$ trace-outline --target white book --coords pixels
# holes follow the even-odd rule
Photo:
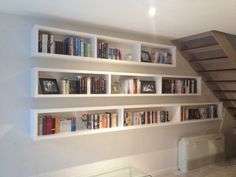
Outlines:
[[[63,79],[64,80],[60,80],[59,84],[60,82],[60,93],[62,94],[66,94],[65,87],[65,80]]]
[[[141,92],[141,82],[138,78],[137,80],[137,94],[140,94]]]
[[[81,45],[81,56],[84,56],[84,41],[81,40],[80,47]]]
[[[191,80],[191,93],[194,93],[194,88],[195,84],[194,80]]]
[[[38,136],[42,135],[43,131],[43,117],[39,117],[38,120]]]
[[[71,127],[72,121],[73,120],[69,119],[67,121],[67,131],[70,132],[71,132]]]
[[[182,81],[180,80],[175,81],[177,82],[177,93],[181,93],[181,91]]]
[[[134,79],[129,79],[129,86],[130,94],[133,94],[134,92]]]
[[[48,53],[48,34],[42,34],[42,53]]]
[[[87,44],[88,49],[87,49],[88,51],[88,55],[86,56],[91,57],[92,57],[92,47],[90,43]]]
[[[49,48],[50,46],[50,53],[53,54],[55,53],[55,45],[54,36],[52,35],[50,35]]]
[[[91,81],[90,77],[87,77],[87,94],[91,94]]]

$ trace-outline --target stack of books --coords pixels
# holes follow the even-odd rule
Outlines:
[[[160,110],[153,110],[151,111],[125,111],[124,116],[124,126],[142,125],[146,124],[150,124],[161,123],[170,121],[169,117],[169,113],[168,111]]]
[[[206,105],[208,106],[194,107],[182,107],[181,110],[181,121],[190,120],[203,119],[216,118],[218,117],[217,110],[217,105]]]
[[[103,76],[99,76],[77,76],[76,79],[65,79],[65,78],[60,80],[60,90],[62,94],[106,94],[106,80]]]
[[[162,81],[162,93],[169,93],[186,94],[197,93],[197,80],[195,79],[180,79],[168,78],[164,78]]]
[[[92,57],[92,47],[90,43],[85,39],[78,37],[67,37],[63,40],[56,40],[54,35],[49,33],[41,32],[39,32],[39,38],[38,51],[42,53],[62,54],[65,55],[81,56],[86,57]]]
[[[117,127],[118,125],[118,114],[115,112],[106,112],[102,113],[87,113],[82,115],[81,118],[83,121],[83,127],[86,127],[88,129],[95,129],[108,128]]]
[[[72,132],[77,130],[77,125],[76,123],[77,121],[75,117],[61,118],[59,118],[54,116],[48,115],[40,117],[39,116],[38,125],[38,134],[39,136],[43,135],[47,135],[60,133],[65,132]]]

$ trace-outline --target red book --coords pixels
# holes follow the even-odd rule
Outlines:
[[[52,116],[46,116],[46,132],[47,136],[49,134],[51,134],[52,126]]]

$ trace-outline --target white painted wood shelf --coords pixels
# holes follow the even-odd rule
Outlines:
[[[31,37],[31,54],[34,58],[62,60],[66,61],[71,60],[81,62],[101,63],[116,64],[132,65],[137,66],[143,66],[166,67],[176,67],[176,47],[171,45],[167,45],[130,40],[125,39],[99,35],[68,30],[50,27],[45,26],[35,25],[32,30]],[[77,37],[83,41],[87,41],[91,47],[91,53],[87,56],[70,55],[60,54],[55,54],[55,51],[49,53],[47,52],[43,52],[39,51],[39,36],[41,33],[52,35],[54,40],[64,42],[65,38],[70,37]],[[105,41],[108,45],[107,53],[108,49],[111,48],[119,49],[121,53],[121,57],[119,60],[113,59],[99,58],[98,52],[99,50],[98,45],[98,41]],[[148,52],[152,57],[154,54],[158,55],[163,51],[165,56],[168,53],[171,57],[171,62],[164,62],[167,60],[153,60],[149,62],[143,62],[141,59],[141,55],[142,51]]]
[[[190,103],[168,104],[128,105],[118,106],[87,107],[69,108],[47,109],[31,109],[31,136],[34,141],[59,138],[77,136],[95,134],[128,130],[133,129],[148,128],[152,127],[167,126],[183,126],[186,124],[204,123],[208,122],[221,121],[223,108],[221,102],[210,102],[206,103]],[[66,119],[69,117],[74,117],[76,120],[76,129],[72,132],[67,129],[67,132],[59,132],[55,134],[48,134],[46,135],[39,132],[41,127],[42,132],[42,125],[39,120],[40,119],[45,118],[45,116],[52,116],[57,117],[61,120]],[[116,126],[111,128],[87,129],[87,127],[81,126],[82,122],[81,119],[82,115],[86,114],[103,113],[107,113],[109,112],[116,113],[117,119]],[[157,122],[147,122],[148,118],[146,116],[144,123],[133,122],[133,120],[138,118],[133,115],[132,119],[129,125],[125,123],[127,119],[127,112],[140,112],[151,111],[168,111],[168,121],[164,122],[160,122],[161,118],[159,116]],[[183,120],[183,108],[188,109],[201,109],[208,110],[208,114],[213,111],[209,108],[213,108],[216,112],[211,114],[207,117],[201,117],[201,119],[197,119],[189,120],[187,119]],[[154,116],[150,119],[154,121]],[[206,115],[204,112],[201,116]]]
[[[31,72],[31,96],[37,98],[64,98],[69,97],[67,98],[76,97],[122,97],[145,96],[197,96],[201,95],[201,77],[197,76],[188,76],[166,75],[146,74],[134,73],[112,72],[99,71],[77,70],[62,69],[48,68],[40,68],[34,67]],[[85,94],[65,94],[61,93],[57,94],[43,94],[41,90],[41,86],[39,82],[39,78],[51,78],[56,79],[58,84],[63,78],[75,78],[78,76],[85,76],[89,77],[96,76],[101,76],[105,78],[106,82],[106,93],[102,94],[93,94],[89,91]],[[187,92],[185,93],[178,92],[176,93],[164,93],[162,84],[164,79],[185,80],[192,80],[196,81],[196,92],[192,93]],[[137,91],[141,89],[141,86],[137,87],[135,92],[127,90],[126,86],[129,86],[130,90],[133,90],[133,86],[128,85],[124,85],[120,86],[122,83],[131,81],[133,84],[133,79],[139,80],[140,82],[145,81],[152,81],[154,86],[154,93],[143,93],[143,91]],[[114,93],[113,88],[114,83],[118,83],[120,88],[119,93]],[[89,87],[88,90],[92,90]]]

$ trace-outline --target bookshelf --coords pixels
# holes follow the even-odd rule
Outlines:
[[[222,103],[217,102],[215,103],[193,103],[138,105],[103,106],[99,107],[86,107],[43,109],[31,109],[31,137],[35,140],[41,140],[102,133],[152,127],[189,124],[214,121],[218,121],[222,119]],[[197,76],[187,76],[152,74],[98,71],[64,69],[60,68],[46,68],[34,67],[31,71],[31,97],[36,98],[43,98],[102,97],[163,96],[197,96],[201,95],[201,77]],[[115,64],[122,64],[126,65],[148,67],[152,66],[157,67],[176,67],[176,50],[175,46],[144,42],[80,32],[44,26],[36,25],[32,28],[31,37],[31,54],[33,58],[84,62],[88,63]]]
[[[58,138],[93,134],[127,130],[132,129],[146,128],[151,127],[181,125],[192,123],[197,123],[215,121],[220,121],[222,118],[222,111],[223,107],[221,102],[213,102],[209,103],[190,103],[168,104],[137,105],[108,106],[96,107],[63,108],[53,109],[31,109],[31,136],[34,141]],[[199,110],[199,117],[196,119],[183,119],[183,115],[187,116],[183,112],[185,108]],[[201,108],[214,108],[214,116],[201,116]],[[205,111],[211,112],[212,110],[205,109]],[[164,115],[168,114],[168,118]]]
[[[31,55],[35,58],[43,58],[61,60],[72,60],[82,62],[104,63],[146,66],[169,67],[176,67],[176,48],[175,46],[152,43],[148,43],[140,41],[129,40],[125,39],[99,35],[68,30],[37,25],[35,25],[32,30],[31,37]],[[148,53],[148,60],[144,60],[143,56],[143,52]]]
[[[201,95],[201,77],[197,76],[187,76],[165,75],[148,74],[134,73],[112,72],[99,71],[77,70],[62,69],[44,68],[40,68],[36,67],[31,69],[31,96],[37,98],[73,97],[105,97],[148,96],[197,96]],[[42,83],[38,81],[42,79],[54,79],[58,86],[58,92],[54,94],[47,94],[42,91]],[[162,84],[166,79],[171,81],[168,86]],[[188,91],[191,89],[194,91],[192,92]],[[164,89],[168,89],[167,91]]]

